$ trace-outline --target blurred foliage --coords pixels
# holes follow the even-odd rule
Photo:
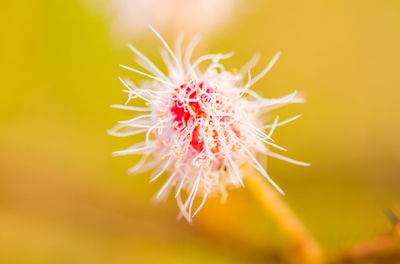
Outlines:
[[[106,130],[127,116],[126,112],[110,109],[108,105],[126,101],[117,75],[137,77],[118,68],[119,63],[133,64],[132,55],[126,47],[110,37],[108,17],[103,13],[90,13],[78,1],[21,1],[2,2],[1,74],[0,121],[0,263],[265,263],[265,258],[287,243],[272,222],[264,217],[260,207],[245,189],[231,191],[227,204],[220,204],[218,199],[210,201],[199,214],[194,225],[175,220],[178,210],[172,198],[157,207],[148,202],[162,183],[148,184],[148,175],[126,175],[125,171],[138,157],[111,158],[111,151],[123,148],[136,139],[116,139],[106,135]],[[254,88],[266,97],[278,97],[298,89],[307,98],[307,104],[289,106],[276,112],[283,118],[302,113],[302,119],[276,130],[276,141],[289,149],[288,156],[312,163],[311,167],[306,168],[268,159],[268,171],[287,194],[285,198],[305,224],[330,253],[351,244],[384,232],[390,227],[383,213],[388,208],[400,211],[399,170],[400,127],[399,106],[400,88],[400,1],[316,1],[270,1],[243,1],[228,26],[213,33],[206,34],[197,52],[235,52],[235,56],[227,62],[227,67],[238,68],[258,50],[263,55],[258,71],[280,49],[284,54],[273,70]],[[161,44],[150,35],[132,36],[131,40],[155,61],[160,62],[157,52]],[[177,32],[162,32],[170,42],[175,38]]]

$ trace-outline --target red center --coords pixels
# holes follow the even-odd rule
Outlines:
[[[200,118],[204,117],[206,114],[199,104],[199,99],[202,103],[206,103],[208,99],[206,94],[200,97],[200,93],[214,93],[214,90],[212,88],[208,87],[202,82],[191,81],[181,85],[181,86],[175,90],[178,92],[184,91],[186,98],[184,99],[195,99],[187,104],[192,111],[188,111],[177,98],[174,94],[173,99],[172,97],[173,103],[171,110],[172,114],[175,116],[174,121],[178,122],[179,126],[182,130],[186,128],[187,123],[191,120],[193,122]],[[192,138],[190,144],[196,151],[201,152],[204,147],[204,143],[199,137],[199,127],[200,126],[196,125],[192,133]],[[213,133],[217,133],[214,130]]]

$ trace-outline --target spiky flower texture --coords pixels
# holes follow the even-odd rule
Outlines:
[[[150,78],[137,88],[132,81],[120,79],[128,94],[128,100],[125,105],[112,105],[112,107],[134,111],[138,113],[134,118],[121,122],[108,132],[116,136],[123,137],[143,133],[145,140],[132,146],[125,150],[114,152],[114,155],[143,154],[142,159],[127,172],[132,173],[155,168],[150,182],[154,181],[164,174],[168,174],[168,178],[154,199],[160,200],[167,196],[175,186],[175,197],[181,213],[189,222],[204,204],[208,197],[220,194],[224,200],[227,194],[227,189],[244,186],[242,173],[239,168],[245,164],[253,167],[267,179],[279,192],[284,193],[272,180],[256,158],[256,154],[263,154],[300,165],[309,164],[289,159],[270,150],[273,149],[286,150],[276,144],[271,137],[276,127],[283,125],[299,117],[297,116],[278,123],[278,115],[270,125],[261,123],[262,115],[275,108],[291,103],[301,103],[302,99],[296,97],[296,92],[277,99],[265,99],[249,88],[267,73],[279,57],[279,51],[263,71],[254,78],[251,78],[250,70],[257,62],[259,58],[255,57],[239,71],[227,71],[219,61],[230,57],[234,54],[209,54],[200,57],[192,63],[191,58],[192,53],[200,38],[196,36],[188,45],[184,54],[182,50],[182,34],[178,38],[173,52],[159,33],[150,26],[151,29],[161,41],[165,48],[161,53],[164,62],[168,69],[168,74],[164,73],[139,51],[129,44],[129,48],[137,55],[137,61],[148,73],[122,65],[126,69]],[[128,106],[129,101],[138,99],[144,100],[147,107]],[[208,61],[208,66],[201,70],[200,65]],[[194,211],[194,203],[199,204]]]

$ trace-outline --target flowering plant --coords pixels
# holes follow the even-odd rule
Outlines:
[[[206,54],[191,63],[191,55],[200,38],[196,37],[188,44],[186,51],[182,51],[183,36],[178,37],[174,52],[158,32],[150,26],[151,29],[161,41],[165,48],[161,53],[164,62],[168,69],[168,74],[164,73],[145,56],[130,44],[129,48],[138,56],[137,63],[149,72],[147,73],[121,64],[121,67],[150,78],[137,88],[132,81],[120,79],[128,94],[128,100],[125,105],[113,105],[111,106],[141,113],[130,119],[121,122],[108,132],[113,135],[123,137],[141,133],[145,133],[145,140],[134,145],[125,150],[117,151],[113,155],[144,154],[139,162],[127,172],[131,173],[156,168],[150,181],[154,181],[165,172],[169,172],[169,177],[156,196],[157,200],[165,198],[175,186],[175,197],[181,213],[189,222],[211,195],[221,194],[224,200],[227,194],[227,188],[244,186],[241,166],[247,164],[253,167],[267,179],[279,192],[284,193],[272,180],[254,155],[260,153],[300,165],[309,165],[274,153],[272,149],[286,150],[274,142],[272,135],[276,127],[283,125],[299,117],[299,115],[281,122],[276,117],[272,124],[262,124],[261,116],[273,109],[291,103],[301,103],[303,99],[296,97],[296,92],[277,99],[265,99],[250,88],[269,71],[279,57],[279,51],[264,70],[252,79],[250,69],[257,63],[258,57],[255,57],[239,71],[227,71],[219,61],[232,57],[233,53],[225,54]],[[147,107],[128,106],[129,101],[139,99],[146,101]],[[196,210],[192,210],[194,201],[197,196],[202,199]],[[202,71],[200,65],[205,62],[210,62]],[[182,199],[183,190],[186,194],[186,199]],[[268,128],[268,133],[264,132]]]

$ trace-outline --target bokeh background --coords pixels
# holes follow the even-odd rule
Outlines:
[[[265,97],[278,97],[298,89],[307,100],[306,104],[289,106],[276,112],[284,119],[300,113],[304,117],[275,131],[276,141],[289,149],[288,156],[312,163],[312,167],[301,167],[274,160],[268,160],[268,171],[287,194],[285,198],[310,231],[331,254],[340,249],[388,231],[391,227],[384,214],[386,209],[400,210],[400,105],[400,2],[393,0],[338,1],[214,0],[201,1],[161,0],[144,1],[115,0],[27,1],[2,1],[1,20],[0,170],[0,263],[274,263],[269,253],[288,246],[287,241],[276,226],[262,211],[261,207],[246,189],[231,190],[227,204],[220,204],[218,199],[209,201],[191,225],[175,219],[178,211],[173,198],[160,205],[151,204],[151,199],[162,183],[148,184],[149,175],[125,175],[126,170],[138,157],[113,158],[110,152],[124,148],[136,138],[113,138],[105,133],[117,121],[128,117],[129,113],[109,108],[110,104],[126,102],[118,76],[139,77],[117,67],[119,63],[133,65],[133,55],[125,45],[128,40],[159,64],[159,42],[146,27],[151,22],[171,43],[182,29],[188,37],[202,31],[204,38],[195,54],[235,51],[235,56],[226,62],[228,68],[239,68],[258,50],[262,55],[260,65],[254,70],[259,72],[279,49],[283,54],[274,69],[253,88]]]

